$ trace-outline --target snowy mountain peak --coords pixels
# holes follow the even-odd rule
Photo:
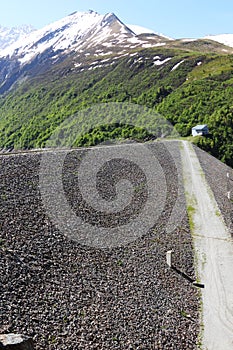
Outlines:
[[[59,20],[31,33],[25,38],[18,40],[4,50],[0,52],[0,57],[17,57],[21,63],[25,63],[37,55],[50,48],[54,51],[63,50],[67,49],[81,38],[95,26],[103,20],[104,16],[93,12],[75,12]]]
[[[6,57],[15,59],[22,64],[26,64],[37,56],[50,51],[50,57],[69,52],[85,52],[90,54],[98,46],[99,50],[105,52],[107,47],[109,52],[111,47],[115,50],[121,50],[125,47],[130,47],[135,48],[143,45],[152,46],[157,42],[151,43],[151,39],[141,39],[137,38],[136,34],[122,22],[118,18],[114,13],[109,13],[101,15],[91,10],[87,12],[75,12],[55,22],[48,25],[41,29],[32,32],[21,40],[21,38],[0,52],[0,57]]]
[[[43,28],[35,31],[31,26],[26,26],[8,29],[0,26],[0,93],[3,93],[19,82],[45,72],[54,66],[68,59],[71,68],[79,71],[95,69],[111,61],[110,66],[117,59],[129,55],[133,57],[136,51],[146,48],[163,46],[182,45],[182,41],[176,41],[147,29],[142,27],[126,25],[113,13],[109,13],[102,15],[92,10],[85,12],[74,12],[61,19],[49,24]],[[233,40],[232,36],[211,37],[212,40],[223,41],[229,46]],[[158,60],[153,63],[159,65],[170,57],[163,60]],[[221,48],[218,50],[227,51],[227,48]]]

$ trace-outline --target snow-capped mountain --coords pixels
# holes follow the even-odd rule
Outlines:
[[[180,42],[162,35],[159,35],[148,29],[137,26],[126,25],[113,13],[101,15],[91,10],[87,12],[75,12],[65,17],[38,30],[33,30],[30,26],[9,30],[0,27],[0,37],[2,48],[0,51],[0,94],[8,90],[16,83],[45,72],[53,66],[69,59],[70,69],[92,69],[103,66],[101,64],[112,64],[108,61],[127,55],[135,55],[135,50],[140,49],[161,46],[173,47],[180,44]],[[189,40],[185,45],[190,45],[193,43]],[[218,50],[226,51],[224,46]],[[216,40],[212,36],[210,40]]]
[[[210,35],[205,37],[205,39],[207,39],[215,41],[230,47],[233,47],[233,34],[221,34],[219,35]]]
[[[41,29],[30,32],[27,36],[21,37],[11,45],[0,51],[0,93],[6,91],[16,82],[26,78],[45,71],[53,65],[63,61],[68,57],[72,57],[74,61],[74,66],[77,67],[90,57],[96,56],[101,57],[108,55],[119,55],[126,54],[131,50],[138,48],[142,48],[165,45],[167,38],[156,35],[143,35],[143,38],[138,36],[112,13],[101,15],[93,11],[87,12],[75,12]]]
[[[7,29],[0,26],[0,59],[8,58],[18,62],[21,66],[30,62],[34,59],[43,56],[46,52],[46,57],[55,58],[59,56],[73,52],[84,55],[96,54],[100,55],[115,52],[122,52],[139,47],[149,47],[163,45],[172,40],[175,40],[161,34],[155,33],[151,30],[137,25],[125,25],[112,13],[101,15],[91,10],[87,12],[75,12],[39,30],[35,30],[30,26],[25,26]],[[213,40],[226,45],[233,47],[233,34],[225,34],[227,35],[208,36],[203,39]]]
[[[112,48],[121,48],[125,46],[135,47],[148,44],[152,46],[151,39],[146,40],[145,42],[138,38],[136,34],[129,28],[125,25],[112,13],[101,15],[93,11],[85,12],[76,12],[39,30],[30,33],[27,37],[17,41],[0,52],[0,57],[5,57],[16,58],[22,64],[29,63],[32,59],[48,50],[54,53],[69,52],[74,51],[79,53],[85,50],[86,54],[92,52],[95,47],[102,47],[102,51],[111,51]]]
[[[34,28],[30,25],[24,25],[20,26],[11,28],[8,28],[0,26],[0,50],[4,49],[12,44],[18,40],[21,39],[33,31],[34,31]]]

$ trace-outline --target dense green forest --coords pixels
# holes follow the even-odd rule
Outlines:
[[[72,57],[54,67],[44,74],[20,82],[10,91],[0,97],[0,148],[28,149],[48,146],[48,140],[54,133],[64,139],[64,133],[68,137],[72,133],[72,146],[94,145],[105,141],[109,138],[142,140],[146,141],[170,135],[186,137],[191,135],[191,128],[197,124],[209,124],[210,136],[205,138],[199,137],[193,138],[193,142],[202,148],[233,167],[233,55],[222,55],[215,53],[206,53],[174,48],[161,48],[146,49],[118,58],[108,56],[105,60],[108,64],[101,63],[100,59],[96,68],[93,63],[96,58],[90,57],[84,68],[75,68]],[[106,104],[113,106],[107,111],[99,105]],[[164,121],[166,119],[172,124],[177,132]],[[74,124],[79,126],[78,130],[74,128]],[[138,106],[136,115],[134,106]]]

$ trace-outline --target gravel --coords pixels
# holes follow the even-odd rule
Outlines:
[[[214,195],[220,210],[231,235],[233,235],[233,169],[229,167],[217,159],[205,152],[199,148],[194,146],[194,148],[199,159],[201,165],[206,177],[208,183]],[[228,199],[227,194],[229,192],[231,192],[231,199]],[[229,173],[229,178],[227,177],[227,173]]]
[[[121,247],[100,249],[80,244],[69,239],[60,232],[50,220],[42,203],[39,187],[39,170],[41,155],[36,153],[0,156],[0,244],[1,306],[0,333],[20,333],[33,337],[36,349],[88,349],[160,349],[164,350],[197,349],[199,326],[199,303],[198,290],[167,267],[165,256],[167,250],[173,249],[176,266],[194,278],[193,250],[187,215],[183,217],[179,226],[172,232],[166,232],[166,225],[178,195],[178,175],[174,160],[180,164],[179,147],[173,147],[172,157],[163,144],[156,143],[150,147],[161,164],[166,181],[167,191],[165,206],[154,227],[142,236]],[[116,223],[112,217],[106,219],[88,209],[88,214],[84,215],[86,209],[82,202],[73,165],[77,159],[81,159],[85,151],[75,150],[66,157],[63,173],[64,189],[68,200],[74,211],[86,220],[98,221],[98,225],[112,226]],[[110,193],[104,186],[114,172],[114,167],[101,172],[97,187],[99,191],[103,190],[103,195],[107,199],[114,197],[114,186],[110,186]],[[141,173],[122,164],[128,180],[140,183]],[[137,201],[146,202],[146,190],[142,188],[139,196],[135,197],[132,205],[137,214],[141,204]],[[127,221],[133,214],[128,208],[120,220]],[[129,175],[133,170],[134,176]]]

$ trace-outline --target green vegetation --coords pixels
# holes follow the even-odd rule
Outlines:
[[[75,116],[75,123],[82,126],[78,132],[77,137],[72,136],[72,146],[94,145],[109,139],[133,139],[145,141],[169,134],[167,126],[159,129],[160,120],[151,118],[148,113],[139,113],[131,124],[127,117],[127,107],[118,109],[118,118],[104,115],[100,113],[96,116],[93,111],[86,114],[89,108],[103,103],[118,102],[139,105],[150,108],[151,115],[159,113],[169,121],[174,126],[181,137],[190,137],[192,125],[207,123],[210,130],[210,136],[205,138],[199,137],[193,138],[193,142],[200,147],[231,166],[233,165],[233,55],[193,51],[184,49],[172,48],[168,49],[160,47],[133,52],[134,56],[128,56],[117,59],[111,58],[112,64],[89,70],[90,65],[97,57],[89,58],[86,69],[74,68],[73,58],[68,58],[62,63],[53,67],[50,71],[20,83],[5,95],[0,97],[0,148],[7,148],[24,149],[44,147],[54,131],[59,132],[61,137],[75,132],[72,128],[74,121],[65,125],[65,129],[60,125],[70,117]],[[162,61],[169,58],[164,64],[158,65],[154,64],[156,56]],[[178,68],[173,69],[179,62]]]
[[[186,318],[190,318],[190,315],[184,310],[180,310],[180,312],[181,316]]]
[[[194,216],[196,210],[195,209],[192,205],[188,205],[187,210],[189,221],[190,226],[190,230],[193,232],[195,227],[194,222],[193,216]]]
[[[199,124],[208,124],[210,131],[209,137],[196,137],[192,140],[196,145],[205,150],[229,165],[233,166],[233,82],[232,78],[224,81],[222,76],[226,73],[222,73],[216,77],[206,78],[189,83],[185,83],[159,105],[158,110],[161,114],[165,115],[172,124],[176,126],[177,131],[183,136],[190,135],[192,126]],[[233,71],[232,67],[231,76]]]

